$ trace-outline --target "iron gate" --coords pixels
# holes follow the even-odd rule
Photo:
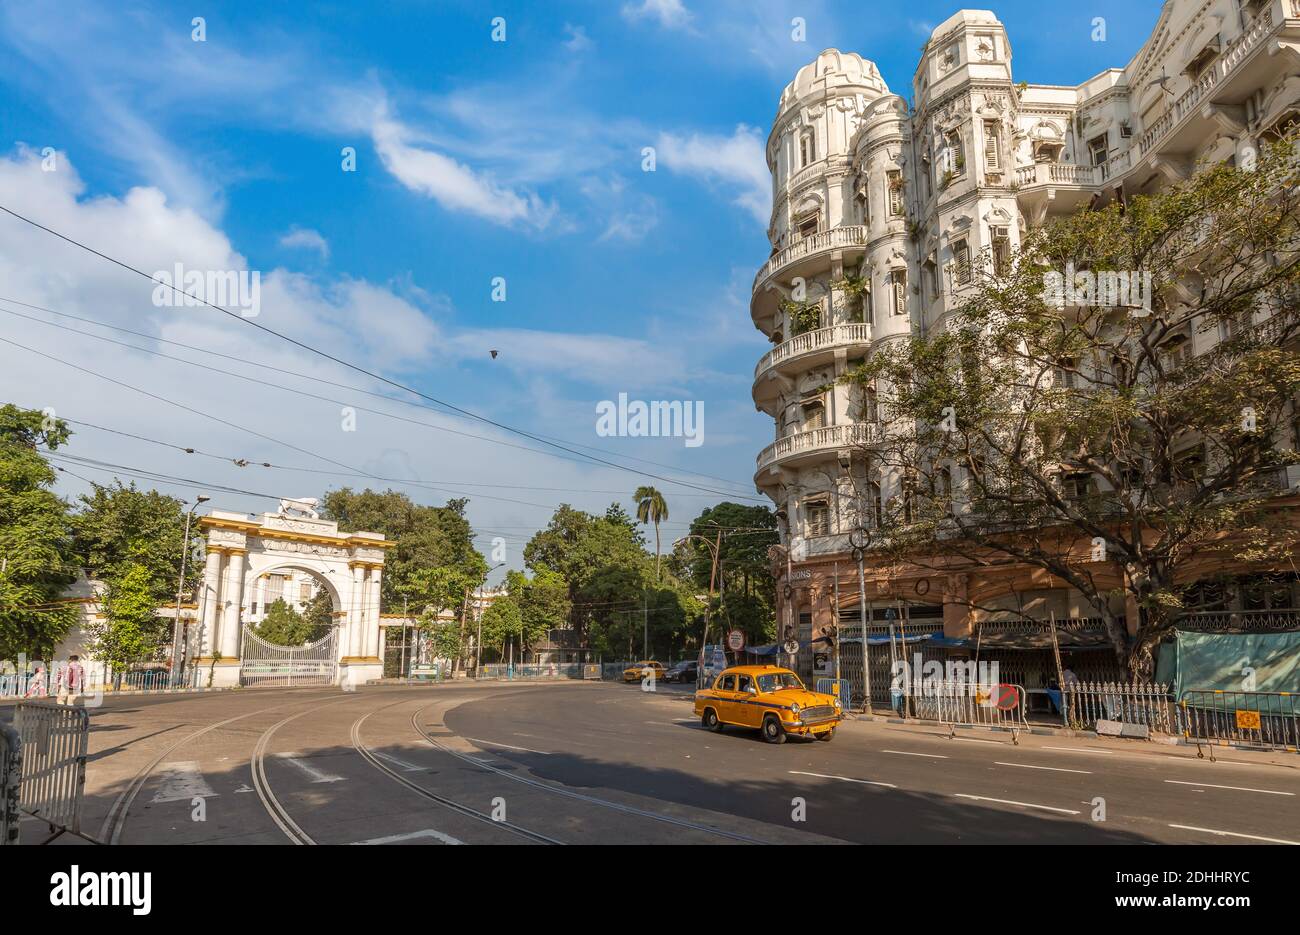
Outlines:
[[[243,645],[241,663],[241,684],[249,687],[266,686],[331,685],[336,682],[338,665],[336,649],[339,628],[335,627],[326,636],[315,642],[295,647],[289,647],[270,643],[245,626],[243,632]]]

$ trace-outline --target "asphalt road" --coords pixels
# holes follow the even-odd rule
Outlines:
[[[1196,759],[1195,750],[1131,741],[1022,736],[1017,746],[1004,733],[966,732],[953,739],[932,725],[845,722],[830,743],[796,740],[768,746],[752,731],[704,732],[692,714],[689,691],[663,685],[656,693],[611,683],[490,683],[361,689],[268,689],[196,695],[111,697],[93,711],[82,830],[115,843],[374,844],[731,843],[1300,843],[1300,758],[1220,751],[1218,763]],[[46,827],[31,820],[23,824],[23,842],[40,841]]]

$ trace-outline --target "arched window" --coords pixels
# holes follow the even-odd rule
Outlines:
[[[800,154],[800,168],[807,166],[816,159],[816,149],[814,132],[812,128],[806,128],[800,134],[799,140]]]

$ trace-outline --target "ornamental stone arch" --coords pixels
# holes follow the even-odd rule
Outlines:
[[[190,639],[195,666],[211,672],[213,687],[240,685],[245,625],[249,623],[255,604],[262,613],[266,602],[265,582],[270,574],[298,570],[316,579],[330,594],[336,624],[338,681],[354,685],[381,676],[380,639],[380,596],[385,552],[396,545],[378,532],[340,533],[336,522],[309,516],[290,515],[291,507],[250,519],[248,514],[214,511],[199,520],[208,544],[198,604],[199,630]]]

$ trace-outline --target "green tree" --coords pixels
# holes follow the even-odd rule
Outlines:
[[[520,606],[513,596],[496,598],[484,611],[481,620],[484,651],[489,648],[498,649],[504,657],[504,644],[510,640],[517,640],[523,629],[523,616]]]
[[[77,618],[74,605],[57,603],[65,588],[76,579],[76,556],[72,547],[71,522],[67,503],[51,491],[57,476],[37,446],[53,451],[66,444],[70,434],[65,423],[33,410],[24,410],[10,404],[0,407],[0,658],[14,658],[20,653],[47,659]]]
[[[116,480],[110,485],[93,484],[92,493],[80,497],[80,510],[74,520],[74,545],[78,558],[90,577],[107,581],[118,580],[131,568],[142,566],[148,574],[150,591],[158,602],[174,600],[178,584],[186,518],[181,501],[153,490],[144,491]],[[191,555],[190,570],[197,566]]]
[[[1274,503],[1280,466],[1300,462],[1300,454],[1285,445],[1300,388],[1300,360],[1293,349],[1300,330],[1300,168],[1293,157],[1295,136],[1262,155],[1253,171],[1217,164],[1168,189],[1052,221],[1026,233],[1014,262],[981,274],[943,330],[883,348],[847,379],[876,385],[883,396],[883,444],[864,452],[881,479],[902,478],[882,514],[874,547],[887,558],[937,568],[1021,565],[1047,572],[1079,592],[1105,624],[1119,660],[1137,674],[1150,673],[1153,649],[1171,630],[1183,608],[1183,588],[1207,562],[1245,561],[1284,566],[1297,545],[1295,527]],[[1062,303],[1055,291],[1076,270],[1115,284],[1119,273],[1151,276],[1146,302],[1089,295]],[[1138,606],[1137,633],[1130,643],[1122,619],[1126,597]],[[1211,348],[1198,337],[1211,329],[1224,338]],[[859,494],[867,517],[878,508]]]
[[[659,491],[652,486],[639,486],[632,496],[637,505],[636,510],[637,518],[642,524],[653,523],[655,531],[655,553],[656,581],[660,580],[660,554],[661,550],[659,524],[669,518],[669,512],[665,499]]]
[[[269,642],[284,646],[298,646],[318,640],[327,634],[332,626],[332,619],[327,608],[322,618],[319,593],[316,598],[304,608],[304,612],[299,612],[282,599],[277,599],[268,606],[265,616],[255,629],[256,634]],[[330,608],[328,594],[325,594],[324,607]]]
[[[122,566],[116,575],[108,581],[103,603],[103,619],[94,621],[88,628],[93,641],[95,656],[109,665],[116,674],[125,671],[131,664],[152,659],[169,639],[170,623],[159,616],[151,570],[141,562]]]
[[[569,618],[571,606],[568,586],[561,574],[544,567],[537,570],[530,580],[522,571],[508,571],[506,580],[508,592],[520,605],[523,628],[523,646],[526,648],[546,639],[550,630],[564,628]]]

